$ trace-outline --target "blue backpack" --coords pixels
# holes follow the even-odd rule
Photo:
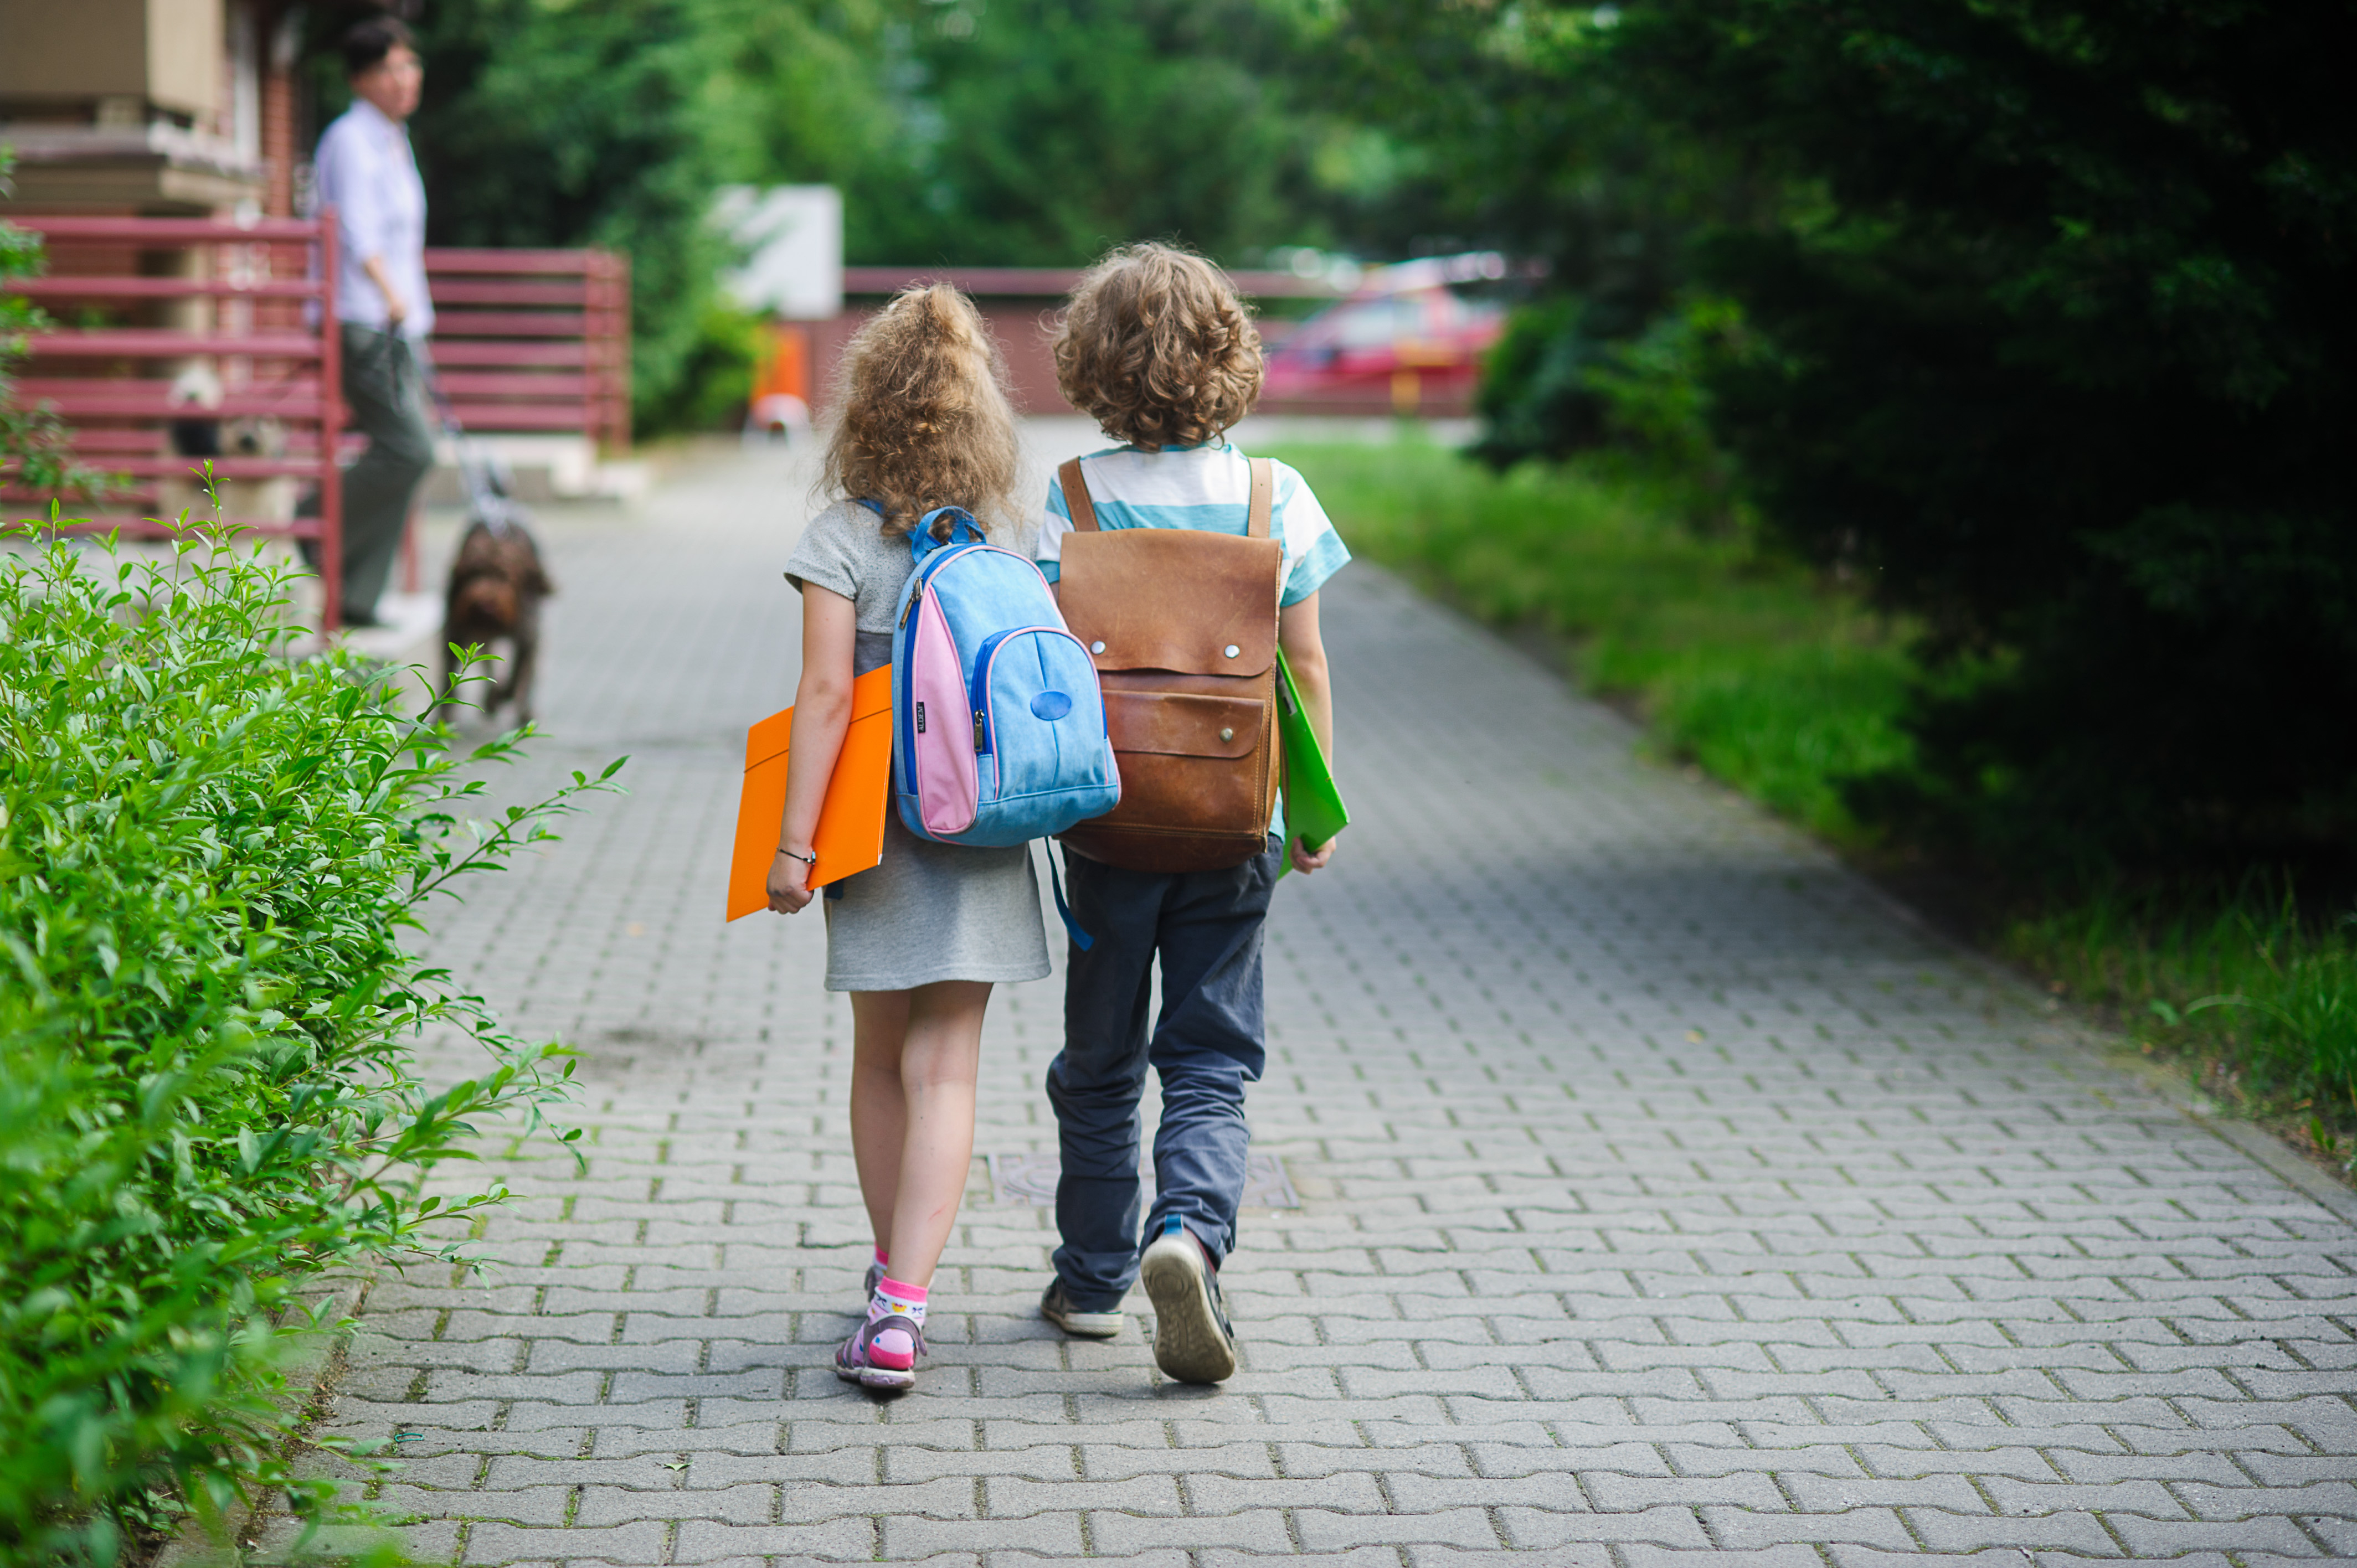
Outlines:
[[[893,792],[899,819],[912,834],[933,841],[978,847],[1007,847],[1054,835],[1112,809],[1119,800],[1120,783],[1093,660],[1067,627],[1041,573],[1029,559],[984,542],[970,513],[945,507],[927,514],[909,537],[917,565],[904,587],[895,621],[891,684],[895,728]],[[934,520],[947,515],[955,524],[947,542],[932,538]]]

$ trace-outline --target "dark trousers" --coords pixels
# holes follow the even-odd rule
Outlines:
[[[341,325],[342,391],[351,421],[371,437],[367,449],[344,473],[341,604],[348,615],[371,615],[385,586],[418,485],[434,465],[435,454],[419,357],[406,338],[350,323]]]
[[[1177,1214],[1218,1262],[1232,1249],[1250,1136],[1243,1114],[1244,1085],[1259,1078],[1265,1063],[1262,937],[1283,849],[1273,837],[1268,851],[1242,865],[1221,871],[1175,874],[1130,872],[1071,854],[1066,861],[1073,918],[1094,942],[1085,952],[1074,945],[1068,962],[1065,1046],[1048,1069],[1047,1089],[1059,1121],[1061,1168],[1056,1212],[1062,1242],[1052,1261],[1073,1305],[1082,1310],[1113,1310],[1136,1278],[1140,1249],[1140,1101],[1148,1065],[1159,1075],[1163,1113],[1154,1149],[1157,1194],[1146,1230],[1158,1234],[1167,1215]],[[1149,1035],[1147,1025],[1152,965],[1160,954],[1163,1005]]]

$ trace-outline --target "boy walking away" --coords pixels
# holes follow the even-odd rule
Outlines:
[[[1068,965],[1065,1045],[1047,1074],[1060,1130],[1059,1247],[1041,1313],[1071,1335],[1106,1339],[1120,1332],[1123,1297],[1140,1277],[1157,1313],[1156,1361],[1183,1382],[1221,1382],[1236,1369],[1235,1337],[1219,1281],[1234,1240],[1246,1169],[1245,1089],[1265,1069],[1262,937],[1285,840],[1275,806],[1274,643],[1285,652],[1319,740],[1332,754],[1329,680],[1318,620],[1318,588],[1350,556],[1313,494],[1293,469],[1248,458],[1222,437],[1255,401],[1264,371],[1258,334],[1228,279],[1206,260],[1149,242],[1116,250],[1080,281],[1053,345],[1061,391],[1122,445],[1066,465],[1050,492],[1037,554],[1072,628],[1096,657],[1124,781],[1121,807],[1066,836],[1073,920],[1092,944],[1073,943]],[[1156,1193],[1141,1255],[1140,1101],[1148,1065],[1159,1075],[1163,1113],[1154,1149]],[[1148,1031],[1150,971],[1159,955],[1163,1005]],[[1127,530],[1200,531],[1194,537],[1118,538]],[[1332,845],[1295,859],[1304,873],[1327,865]]]

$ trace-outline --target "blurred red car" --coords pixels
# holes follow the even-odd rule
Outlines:
[[[1454,416],[1469,413],[1483,356],[1503,330],[1503,306],[1464,297],[1457,285],[1504,278],[1506,261],[1495,252],[1405,262],[1372,271],[1351,295],[1277,337],[1278,323],[1264,323],[1264,334],[1272,339],[1260,407],[1270,412]]]

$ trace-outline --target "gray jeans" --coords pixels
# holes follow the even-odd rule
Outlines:
[[[348,322],[341,324],[342,392],[352,422],[371,438],[367,450],[344,474],[341,603],[347,618],[371,615],[387,582],[416,489],[435,462],[433,433],[426,408],[422,350],[402,336]]]

